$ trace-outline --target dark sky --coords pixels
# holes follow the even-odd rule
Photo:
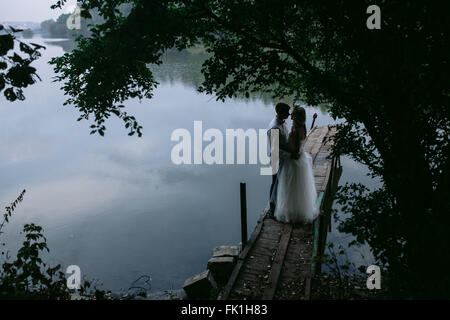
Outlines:
[[[63,10],[59,9],[51,10],[50,6],[58,1],[56,0],[0,0],[0,22],[5,21],[24,21],[41,22],[50,18],[56,19],[60,14],[72,9],[76,2],[76,0],[68,0]]]

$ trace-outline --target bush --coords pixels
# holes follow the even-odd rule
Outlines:
[[[8,253],[2,252],[1,255],[4,260],[2,263],[0,271],[0,299],[25,299],[29,300],[40,299],[65,300],[70,300],[73,293],[77,293],[78,297],[82,299],[104,299],[105,292],[97,289],[95,286],[91,289],[91,283],[85,280],[78,291],[72,290],[67,287],[67,280],[60,264],[53,267],[42,261],[42,253],[49,250],[44,236],[42,227],[32,223],[24,225],[25,240],[22,246],[18,251],[15,260],[10,262],[11,258]],[[23,199],[25,189],[19,196],[10,206],[6,207],[6,212],[3,216],[4,218],[0,226],[0,235],[3,227],[8,222],[17,206]],[[1,245],[6,246],[6,242]]]
[[[12,262],[3,262],[0,274],[0,298],[5,299],[70,299],[70,292],[66,285],[65,273],[61,269],[61,265],[51,267],[42,261],[40,255],[45,250],[49,251],[45,238],[42,233],[42,227],[32,224],[26,224],[23,229],[26,238],[22,246],[18,251],[16,260]],[[5,260],[9,260],[7,256]]]

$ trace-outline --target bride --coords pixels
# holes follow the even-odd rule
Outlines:
[[[319,211],[316,207],[316,197],[317,197],[312,167],[312,160],[310,155],[304,151],[304,146],[306,135],[306,124],[305,126],[306,114],[305,109],[301,107],[295,106],[291,115],[293,123],[288,139],[288,147],[291,152],[297,153],[301,156],[297,159],[291,158],[284,160],[283,168],[280,170],[278,180],[277,201],[274,216],[279,221],[289,223],[311,223],[318,215]]]

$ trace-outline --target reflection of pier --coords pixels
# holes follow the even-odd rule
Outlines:
[[[317,201],[322,211],[313,224],[305,225],[284,224],[271,219],[266,218],[267,207],[262,213],[250,238],[240,254],[237,262],[227,284],[219,295],[219,299],[310,299],[311,276],[320,269],[320,264],[314,262],[314,257],[324,252],[327,232],[331,229],[331,216],[332,194],[337,185],[342,171],[339,159],[334,158],[328,159],[331,143],[327,138],[335,133],[335,127],[320,126],[313,129],[308,136],[304,149],[311,154],[313,161],[313,166],[316,188],[318,194]]]

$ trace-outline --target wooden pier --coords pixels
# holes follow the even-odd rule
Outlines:
[[[317,202],[320,207],[320,214],[313,224],[286,224],[266,217],[267,207],[262,213],[250,238],[240,254],[238,260],[228,281],[218,296],[218,300],[260,300],[290,300],[309,299],[311,290],[311,279],[315,272],[320,271],[320,264],[315,261],[314,257],[321,254],[325,248],[327,231],[331,230],[331,216],[332,194],[337,185],[342,170],[339,159],[329,158],[331,143],[327,138],[331,136],[336,132],[334,127],[321,126],[315,128],[309,133],[305,146],[305,151],[310,153],[312,158],[314,176],[317,193]]]

